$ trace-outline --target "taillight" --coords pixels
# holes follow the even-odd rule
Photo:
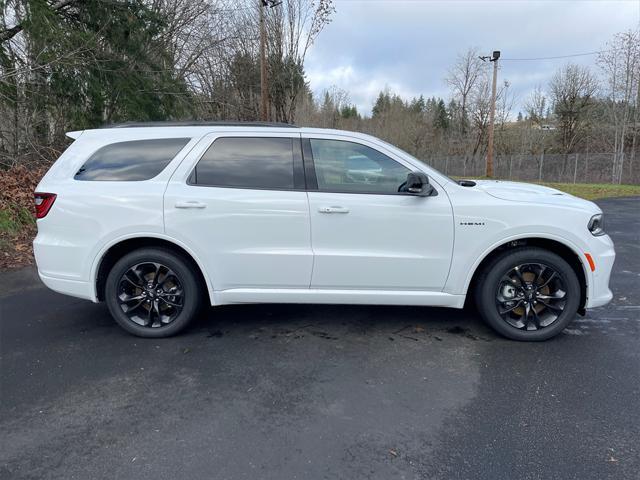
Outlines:
[[[39,219],[44,218],[48,213],[54,202],[56,198],[56,194],[50,193],[45,193],[36,192],[34,195],[35,204],[36,212],[36,218]]]

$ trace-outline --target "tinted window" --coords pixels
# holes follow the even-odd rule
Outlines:
[[[331,140],[310,139],[319,191],[355,193],[378,193],[382,194],[397,193],[400,186],[405,181],[410,170],[387,156],[372,148],[352,142]]]
[[[102,147],[93,154],[76,174],[74,178],[78,180],[109,181],[137,181],[151,179],[160,173],[190,140],[189,138],[176,138],[172,139],[163,139],[141,140],[122,142],[112,144]]]
[[[275,189],[292,189],[294,185],[293,157],[294,139],[290,138],[261,138],[229,137],[216,139],[199,161],[190,178],[189,183],[202,185],[228,187]]]

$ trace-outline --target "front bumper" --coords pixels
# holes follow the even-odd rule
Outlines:
[[[612,270],[615,259],[615,252],[613,243],[608,235],[604,235],[600,237],[595,237],[590,246],[590,253],[594,261],[595,269],[590,275],[591,279],[587,293],[587,297],[586,308],[593,308],[605,305],[612,300],[613,294],[609,287],[609,283]]]

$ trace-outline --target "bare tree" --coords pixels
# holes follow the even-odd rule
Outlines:
[[[571,64],[566,64],[557,71],[550,81],[549,88],[555,114],[557,118],[560,148],[564,158],[561,174],[565,171],[569,153],[572,153],[575,146],[587,135],[590,119],[589,114],[594,102],[594,98],[598,90],[598,82],[596,78],[587,67]]]
[[[458,120],[461,133],[465,135],[468,122],[468,106],[469,98],[472,93],[484,79],[486,75],[486,66],[483,61],[479,58],[480,54],[477,48],[471,48],[458,56],[456,62],[450,69],[446,78],[446,81],[452,90],[453,96],[460,104],[460,117]]]
[[[637,99],[640,94],[640,35],[638,31],[628,31],[623,33],[616,34],[613,39],[607,46],[607,51],[600,54],[598,58],[598,64],[605,77],[607,87],[606,92],[606,104],[610,122],[613,129],[614,151],[614,160],[612,168],[612,182],[621,183],[625,157],[625,149],[630,131],[634,133],[634,141],[637,134],[635,128],[630,128],[637,120]],[[635,142],[633,142],[633,150],[635,155]]]
[[[267,17],[270,77],[270,94],[276,115],[276,120],[287,122],[293,122],[298,95],[304,90],[304,74],[303,67],[307,52],[321,31],[331,21],[331,14],[335,11],[331,0],[285,0],[276,7],[269,9]]]
[[[546,95],[541,86],[538,85],[531,93],[528,97],[525,103],[525,111],[527,116],[534,125],[541,127],[546,117],[547,101]]]
[[[547,116],[548,104],[548,99],[546,94],[539,84],[529,95],[525,103],[525,111],[527,118],[525,129],[525,138],[523,138],[523,145],[528,144],[527,150],[534,154],[541,153],[545,151],[546,129],[548,120]]]

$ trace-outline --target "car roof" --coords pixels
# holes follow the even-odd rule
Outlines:
[[[148,138],[174,136],[197,137],[216,132],[248,132],[277,133],[324,134],[345,136],[356,138],[380,140],[367,134],[352,131],[307,127],[301,127],[285,123],[271,122],[127,122],[127,123],[107,125],[100,128],[67,132],[67,136],[76,140],[82,135],[86,137],[115,139],[122,138],[132,139],[139,138]]]
[[[294,128],[300,128],[295,125],[287,123],[281,122],[255,121],[152,121],[148,122],[126,122],[106,125],[100,128],[138,128],[161,127],[177,127],[182,126],[186,127],[193,126],[244,127],[271,127]]]

